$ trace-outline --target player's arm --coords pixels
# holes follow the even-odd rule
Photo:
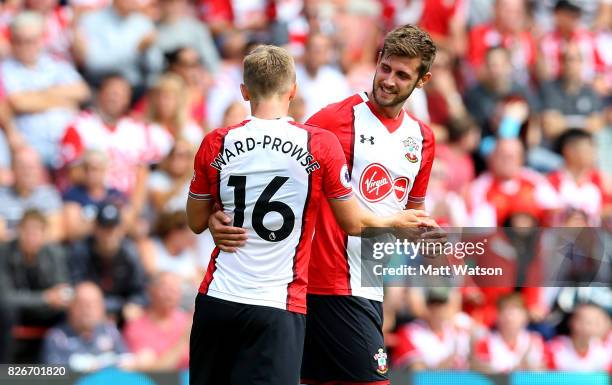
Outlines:
[[[393,216],[377,216],[368,210],[361,207],[357,199],[353,196],[347,199],[329,199],[328,201],[336,219],[343,231],[350,235],[360,235],[363,228],[372,227],[402,228],[413,227],[423,227],[427,225],[424,219],[429,216],[424,210],[405,210]]]
[[[203,200],[195,199],[190,196],[187,201],[186,212],[187,212],[188,224],[190,228],[194,233],[199,234],[208,228],[209,218],[212,212],[212,200]]]
[[[189,228],[198,235],[208,228],[209,219],[213,210],[213,199],[211,191],[212,190],[208,176],[211,171],[207,157],[213,153],[211,144],[214,140],[214,133],[210,133],[204,139],[194,159],[194,174],[190,186],[186,209]]]

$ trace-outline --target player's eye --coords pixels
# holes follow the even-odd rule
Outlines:
[[[383,64],[381,67],[382,71],[386,73],[390,73],[391,71],[391,70],[390,66]]]

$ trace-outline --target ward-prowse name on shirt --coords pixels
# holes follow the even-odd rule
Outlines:
[[[311,174],[314,171],[320,169],[319,163],[315,160],[313,155],[306,149],[302,146],[288,140],[266,135],[260,138],[252,137],[248,137],[243,140],[236,140],[231,148],[222,148],[209,165],[219,171],[230,162],[234,158],[251,151],[258,147],[272,151],[282,152],[291,156],[304,167],[307,174]]]

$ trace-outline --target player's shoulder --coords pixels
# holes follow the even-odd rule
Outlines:
[[[308,125],[315,126],[328,129],[329,125],[335,125],[353,121],[353,108],[354,106],[364,102],[363,97],[359,94],[355,94],[338,102],[330,104],[320,110],[311,116],[306,123]]]
[[[434,132],[433,131],[429,125],[420,119],[411,114],[407,112],[406,113],[405,119],[407,119],[415,124],[417,124],[421,132],[422,138],[423,136],[424,141],[433,143],[435,140]]]
[[[291,120],[290,124],[295,127],[302,130],[308,132],[310,142],[312,147],[316,148],[329,145],[330,143],[338,141],[337,137],[330,131],[326,129],[308,124],[302,124],[292,121]]]

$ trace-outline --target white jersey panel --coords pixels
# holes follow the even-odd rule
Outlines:
[[[234,224],[247,229],[248,241],[234,253],[221,252],[216,260],[216,267],[208,292],[209,296],[240,303],[268,306],[283,309],[287,307],[288,286],[294,279],[294,259],[302,230],[302,218],[309,191],[309,176],[303,163],[308,155],[308,132],[282,119],[273,121],[252,118],[246,125],[230,130],[224,139],[223,152],[227,164],[222,166],[220,173],[219,194],[225,213],[234,219]],[[236,217],[243,209],[243,219],[236,223]]]

